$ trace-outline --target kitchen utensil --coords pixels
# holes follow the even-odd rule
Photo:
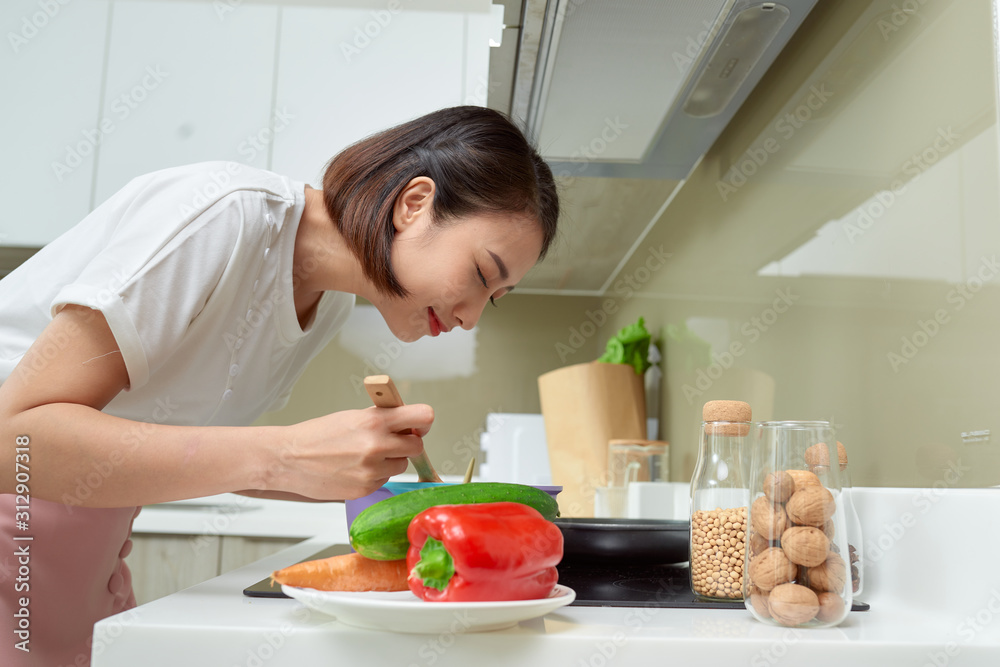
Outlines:
[[[470,482],[472,477],[476,461],[475,457],[471,457],[467,470],[464,477],[463,482],[466,484]]]
[[[374,404],[378,407],[388,408],[395,407],[400,407],[404,405],[399,393],[390,377],[386,375],[368,376],[364,381],[365,387]],[[426,453],[422,451],[421,455],[409,458],[418,475],[418,480],[428,482],[438,482],[442,481],[434,469]],[[409,434],[411,429],[407,429],[403,434]]]
[[[689,538],[689,522],[645,519],[594,518],[557,518],[555,522],[562,532],[564,540],[564,561],[613,561],[621,558],[631,563],[681,563],[688,560]]]

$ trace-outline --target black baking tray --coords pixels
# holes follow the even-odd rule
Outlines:
[[[247,587],[243,590],[243,594],[249,597],[272,598],[289,598],[283,593],[279,584],[272,585],[269,577],[257,582]],[[335,544],[298,561],[298,563],[330,557],[343,554],[352,553],[353,549],[349,545],[339,544]],[[285,567],[292,565],[292,563],[288,563]]]

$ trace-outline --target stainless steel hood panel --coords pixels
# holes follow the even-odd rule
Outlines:
[[[815,4],[817,0],[785,0],[779,3],[750,0],[548,0],[526,0],[510,111],[533,137],[562,185],[563,212],[560,238],[547,260],[527,275],[518,291],[541,293],[614,295],[617,286],[627,289],[618,273],[635,252],[648,252],[641,242],[686,178],[722,132]],[[694,107],[715,95],[721,96],[707,115]],[[737,84],[725,89],[726,80]]]
[[[525,108],[519,97],[529,93],[525,125],[556,173],[564,175],[683,180],[717,138],[814,5],[817,0],[785,0],[781,3],[750,0],[618,0],[578,3],[567,0],[551,0],[547,5],[530,92],[522,86],[515,89],[514,109]],[[707,115],[692,109],[699,96],[715,95],[727,101]]]

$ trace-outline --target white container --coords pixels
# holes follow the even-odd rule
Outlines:
[[[488,413],[486,420],[486,429],[480,438],[480,446],[485,460],[479,467],[479,476],[482,481],[512,482],[533,485],[548,485],[552,483],[543,416],[539,414],[499,413]]]

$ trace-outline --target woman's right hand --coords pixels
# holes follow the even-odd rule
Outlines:
[[[409,459],[423,453],[422,437],[430,430],[434,417],[432,407],[421,403],[393,408],[372,408],[342,411],[283,428],[281,441],[274,444],[266,476],[259,488],[289,492],[320,500],[340,500],[361,497],[376,490],[391,477],[405,472]],[[412,434],[403,435],[409,428]]]

